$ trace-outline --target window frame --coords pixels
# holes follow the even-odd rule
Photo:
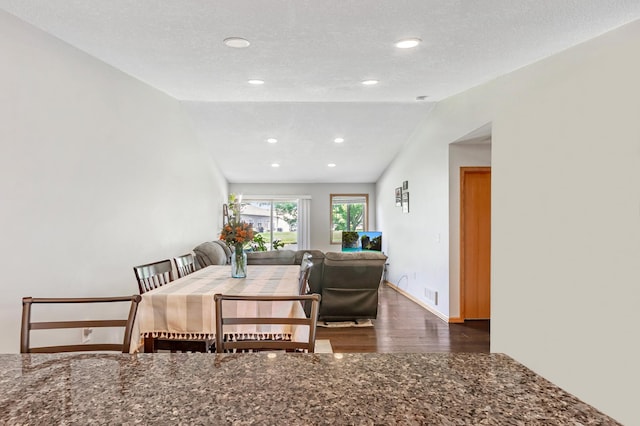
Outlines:
[[[276,214],[275,204],[286,202],[295,202],[298,207],[300,203],[300,197],[296,196],[273,196],[252,195],[248,196],[244,196],[242,200],[242,204],[259,203],[269,204],[270,217],[265,217],[268,222],[269,230],[269,239],[267,251],[276,251],[273,247],[274,236],[274,232],[277,232],[277,221],[274,222]],[[299,226],[298,219],[296,216],[296,231],[289,231],[296,233],[296,245],[299,245]],[[254,228],[254,232],[257,234],[258,230]],[[284,249],[286,249],[285,245]]]
[[[354,194],[346,193],[331,193],[330,195],[329,224],[330,222],[329,237],[329,244],[334,245],[342,244],[342,241],[334,241],[333,238],[334,234],[334,230],[333,213],[334,197],[360,197],[364,199],[363,226],[363,231],[368,231],[369,201],[369,193],[358,193]]]

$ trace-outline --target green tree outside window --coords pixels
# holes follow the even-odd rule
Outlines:
[[[367,216],[368,194],[331,194],[331,244],[341,244],[342,231],[363,231],[367,230],[367,224],[366,220]]]

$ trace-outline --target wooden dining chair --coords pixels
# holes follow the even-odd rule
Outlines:
[[[20,348],[20,353],[46,353],[100,351],[116,351],[124,353],[129,353],[132,334],[132,329],[141,295],[122,297],[67,298],[43,298],[23,297],[22,302],[22,318]],[[128,317],[116,319],[45,321],[33,322],[31,316],[32,306],[36,304],[59,305],[72,305],[76,306],[90,304],[100,304],[129,303]],[[122,343],[98,343],[32,347],[30,337],[32,330],[72,329],[98,328],[122,328],[124,335]],[[67,311],[75,311],[67,309]]]
[[[135,266],[133,268],[138,284],[140,294],[144,293],[172,282],[174,279],[172,267],[172,263],[170,259],[167,259],[162,261]]]
[[[175,256],[174,261],[179,279],[191,273],[195,272],[196,269],[195,258],[191,253],[176,257]]]
[[[149,291],[170,283],[174,281],[172,261],[168,259],[162,261],[136,266],[133,268],[138,284],[140,295]],[[200,352],[204,353],[208,352],[213,344],[213,339],[174,339],[152,338],[146,338],[145,341],[145,351],[157,352],[159,350],[167,350],[171,352]],[[180,275],[180,269],[176,260],[176,266]],[[146,339],[153,339],[152,341]]]
[[[303,295],[310,293],[309,278],[313,264],[311,260],[311,254],[305,253],[303,257],[302,262],[300,268],[300,276],[299,278],[300,282],[299,289],[299,294]]]
[[[316,294],[308,295],[284,296],[247,296],[215,294],[214,299],[215,305],[216,331],[215,348],[218,353],[234,350],[301,350],[313,353],[315,349],[317,318],[320,295]],[[224,315],[223,303],[225,301],[248,302],[302,302],[311,301],[311,314],[309,318],[272,317],[233,317]],[[259,336],[248,333],[242,339],[232,338],[225,338],[225,327],[235,325],[292,325],[309,327],[309,336],[307,341],[299,342],[291,340],[268,338],[268,334]]]

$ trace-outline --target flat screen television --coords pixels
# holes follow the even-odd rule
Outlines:
[[[381,243],[382,239],[382,233],[378,231],[342,231],[342,251],[345,252],[373,251],[382,252],[382,247]]]

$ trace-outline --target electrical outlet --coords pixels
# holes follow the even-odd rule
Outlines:
[[[428,288],[424,288],[424,292],[425,296],[426,299],[434,304],[434,305],[438,305],[438,292],[435,290]]]
[[[87,343],[91,340],[92,328],[83,328],[82,331],[82,343]]]

